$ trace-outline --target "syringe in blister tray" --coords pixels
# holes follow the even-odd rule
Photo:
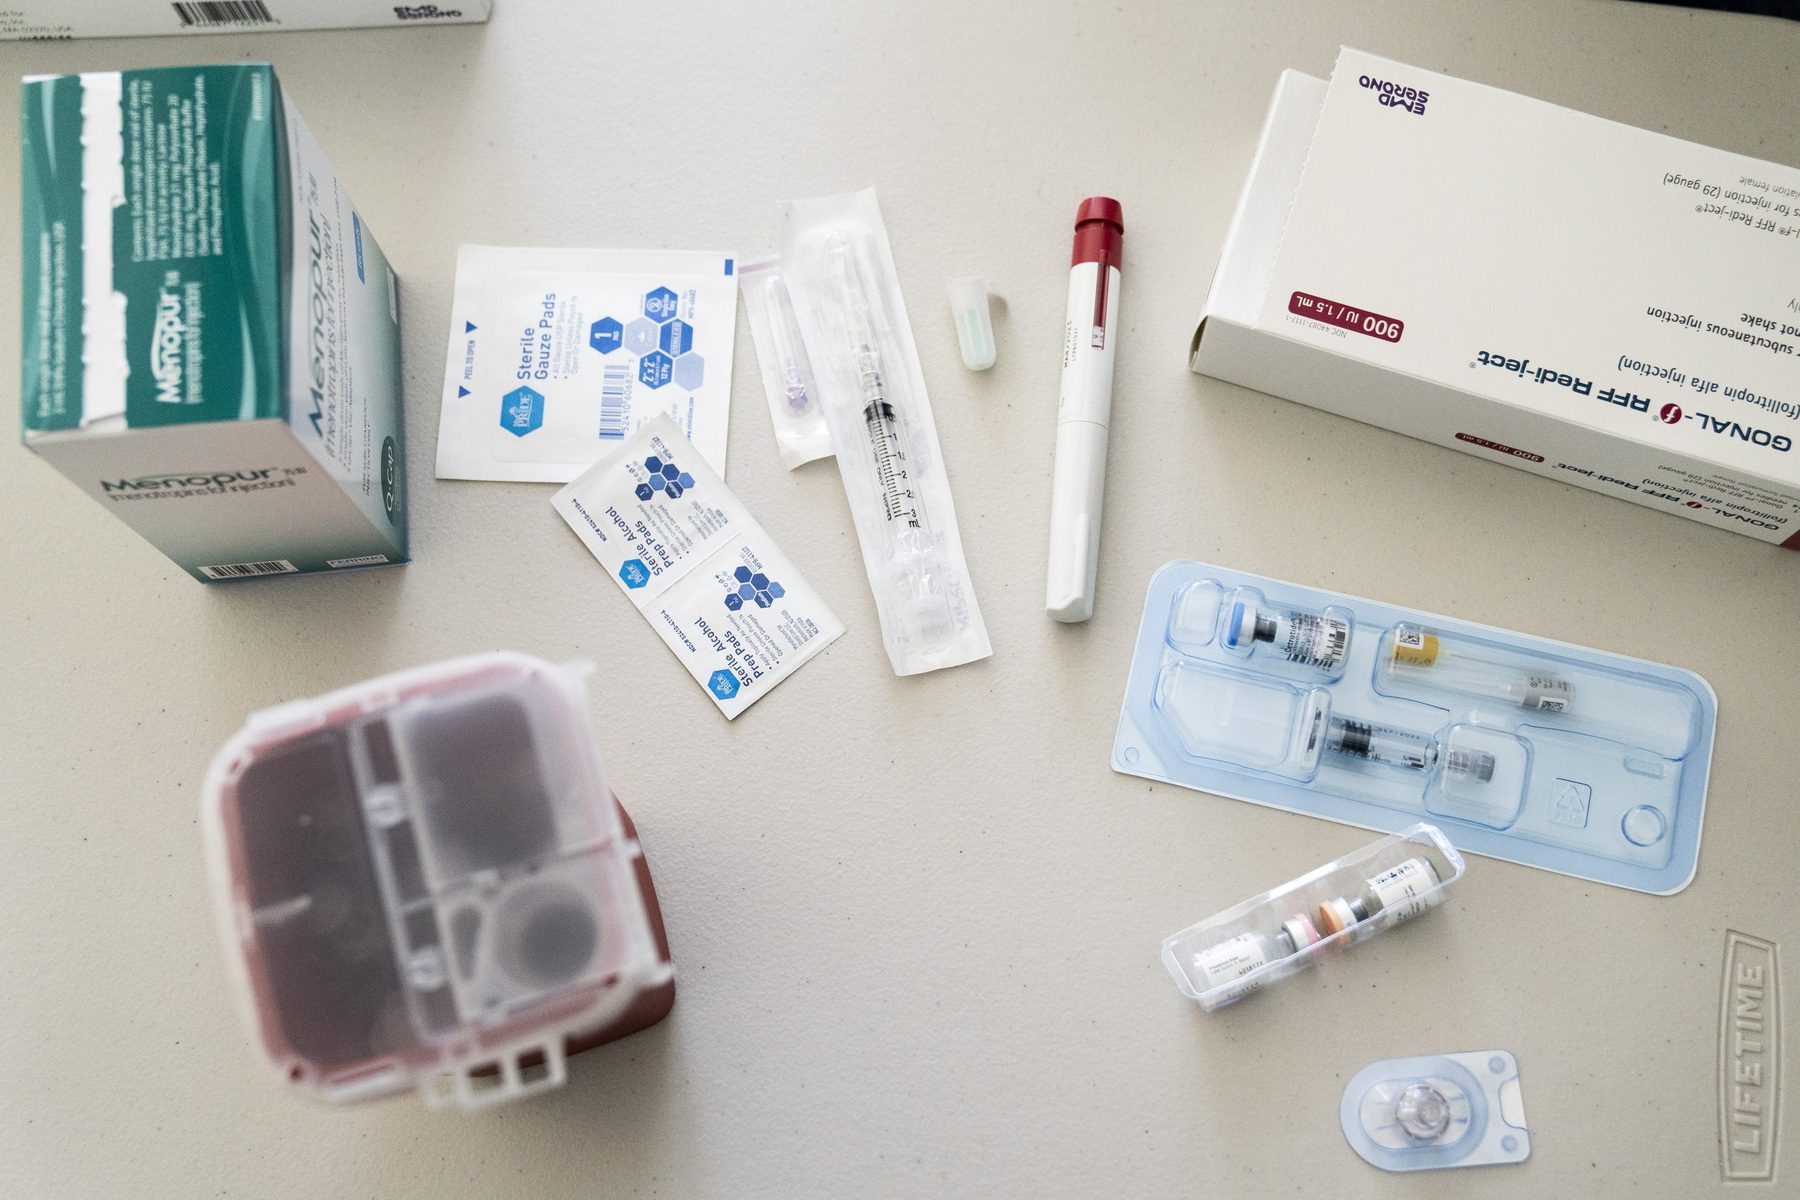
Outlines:
[[[1433,736],[1357,718],[1333,715],[1329,722],[1325,748],[1348,757],[1411,771],[1430,771],[1441,759],[1447,772],[1483,783],[1491,781],[1495,770],[1495,757],[1487,752],[1444,746]]]

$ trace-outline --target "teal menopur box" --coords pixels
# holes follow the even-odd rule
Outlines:
[[[319,148],[264,63],[29,78],[22,87],[22,414],[24,443],[199,580],[235,579],[402,563],[407,556],[397,279]]]

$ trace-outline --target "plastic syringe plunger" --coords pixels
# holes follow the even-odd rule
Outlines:
[[[1351,717],[1331,716],[1327,733],[1326,748],[1340,755],[1405,770],[1428,771],[1441,760],[1445,772],[1472,777],[1483,783],[1491,781],[1495,767],[1494,755],[1485,752],[1442,746],[1435,736]]]
[[[1492,754],[1481,751],[1473,751],[1457,748],[1449,748],[1442,753],[1445,769],[1449,773],[1473,776],[1477,781],[1485,783],[1492,781],[1496,760]]]

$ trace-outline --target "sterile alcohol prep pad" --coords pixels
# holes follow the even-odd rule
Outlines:
[[[725,470],[731,365],[736,319],[735,255],[721,252],[622,251],[464,246],[459,251],[441,411],[436,473],[440,478],[569,482],[657,416],[668,415],[722,478]]]
[[[657,416],[610,456],[554,495],[551,506],[576,533],[723,712],[732,719],[844,632],[844,626],[666,416]]]

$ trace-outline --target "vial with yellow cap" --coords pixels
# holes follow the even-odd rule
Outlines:
[[[1386,639],[1380,659],[1381,672],[1389,683],[1437,688],[1466,695],[1499,700],[1538,712],[1569,714],[1574,704],[1574,684],[1551,666],[1540,664],[1516,666],[1469,653],[1453,639],[1445,639],[1419,625],[1399,624]]]

